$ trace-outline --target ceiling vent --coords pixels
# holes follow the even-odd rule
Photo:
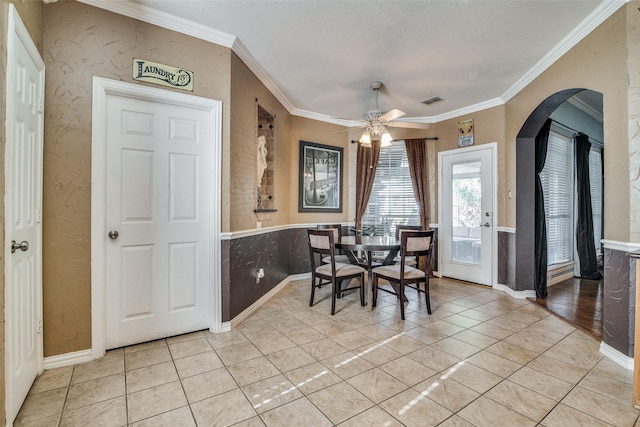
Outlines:
[[[431,97],[430,97],[421,101],[420,102],[426,105],[430,105],[443,100],[443,99],[438,96],[433,96]]]

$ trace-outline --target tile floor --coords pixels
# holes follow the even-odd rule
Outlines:
[[[308,307],[309,280],[293,282],[231,332],[216,335],[203,331],[110,351],[102,359],[70,367],[49,370],[37,379],[18,416],[16,426],[403,426],[635,426],[639,412],[631,406],[632,374],[601,355],[598,342],[529,301],[514,299],[502,292],[445,279],[434,279],[431,284],[433,315],[427,315],[424,300],[417,301],[414,291],[408,295],[407,321],[401,322],[395,297],[381,291],[378,307],[371,312],[360,306],[355,292],[338,301],[336,316],[330,316],[330,288],[324,287],[317,294],[315,307]]]

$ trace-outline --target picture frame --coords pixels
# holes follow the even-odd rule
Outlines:
[[[300,140],[298,212],[314,212],[341,213],[343,208],[342,201],[343,166],[343,148]]]

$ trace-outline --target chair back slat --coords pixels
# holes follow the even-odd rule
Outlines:
[[[400,241],[402,233],[406,231],[421,231],[423,230],[422,226],[418,225],[406,225],[402,224],[396,226],[396,239]]]
[[[429,256],[432,248],[432,242],[434,234],[434,230],[422,231],[413,231],[405,230],[400,234],[401,250],[401,257],[412,256]]]

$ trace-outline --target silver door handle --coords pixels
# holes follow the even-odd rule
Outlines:
[[[487,228],[491,227],[491,224],[488,222],[486,223],[482,226],[487,227],[489,227]]]
[[[118,231],[113,230],[108,232],[108,237],[113,240],[117,239],[119,235]]]
[[[29,249],[29,245],[28,241],[23,241],[19,243],[18,243],[14,240],[12,240],[11,251],[11,253],[15,253],[17,250],[26,251]]]

